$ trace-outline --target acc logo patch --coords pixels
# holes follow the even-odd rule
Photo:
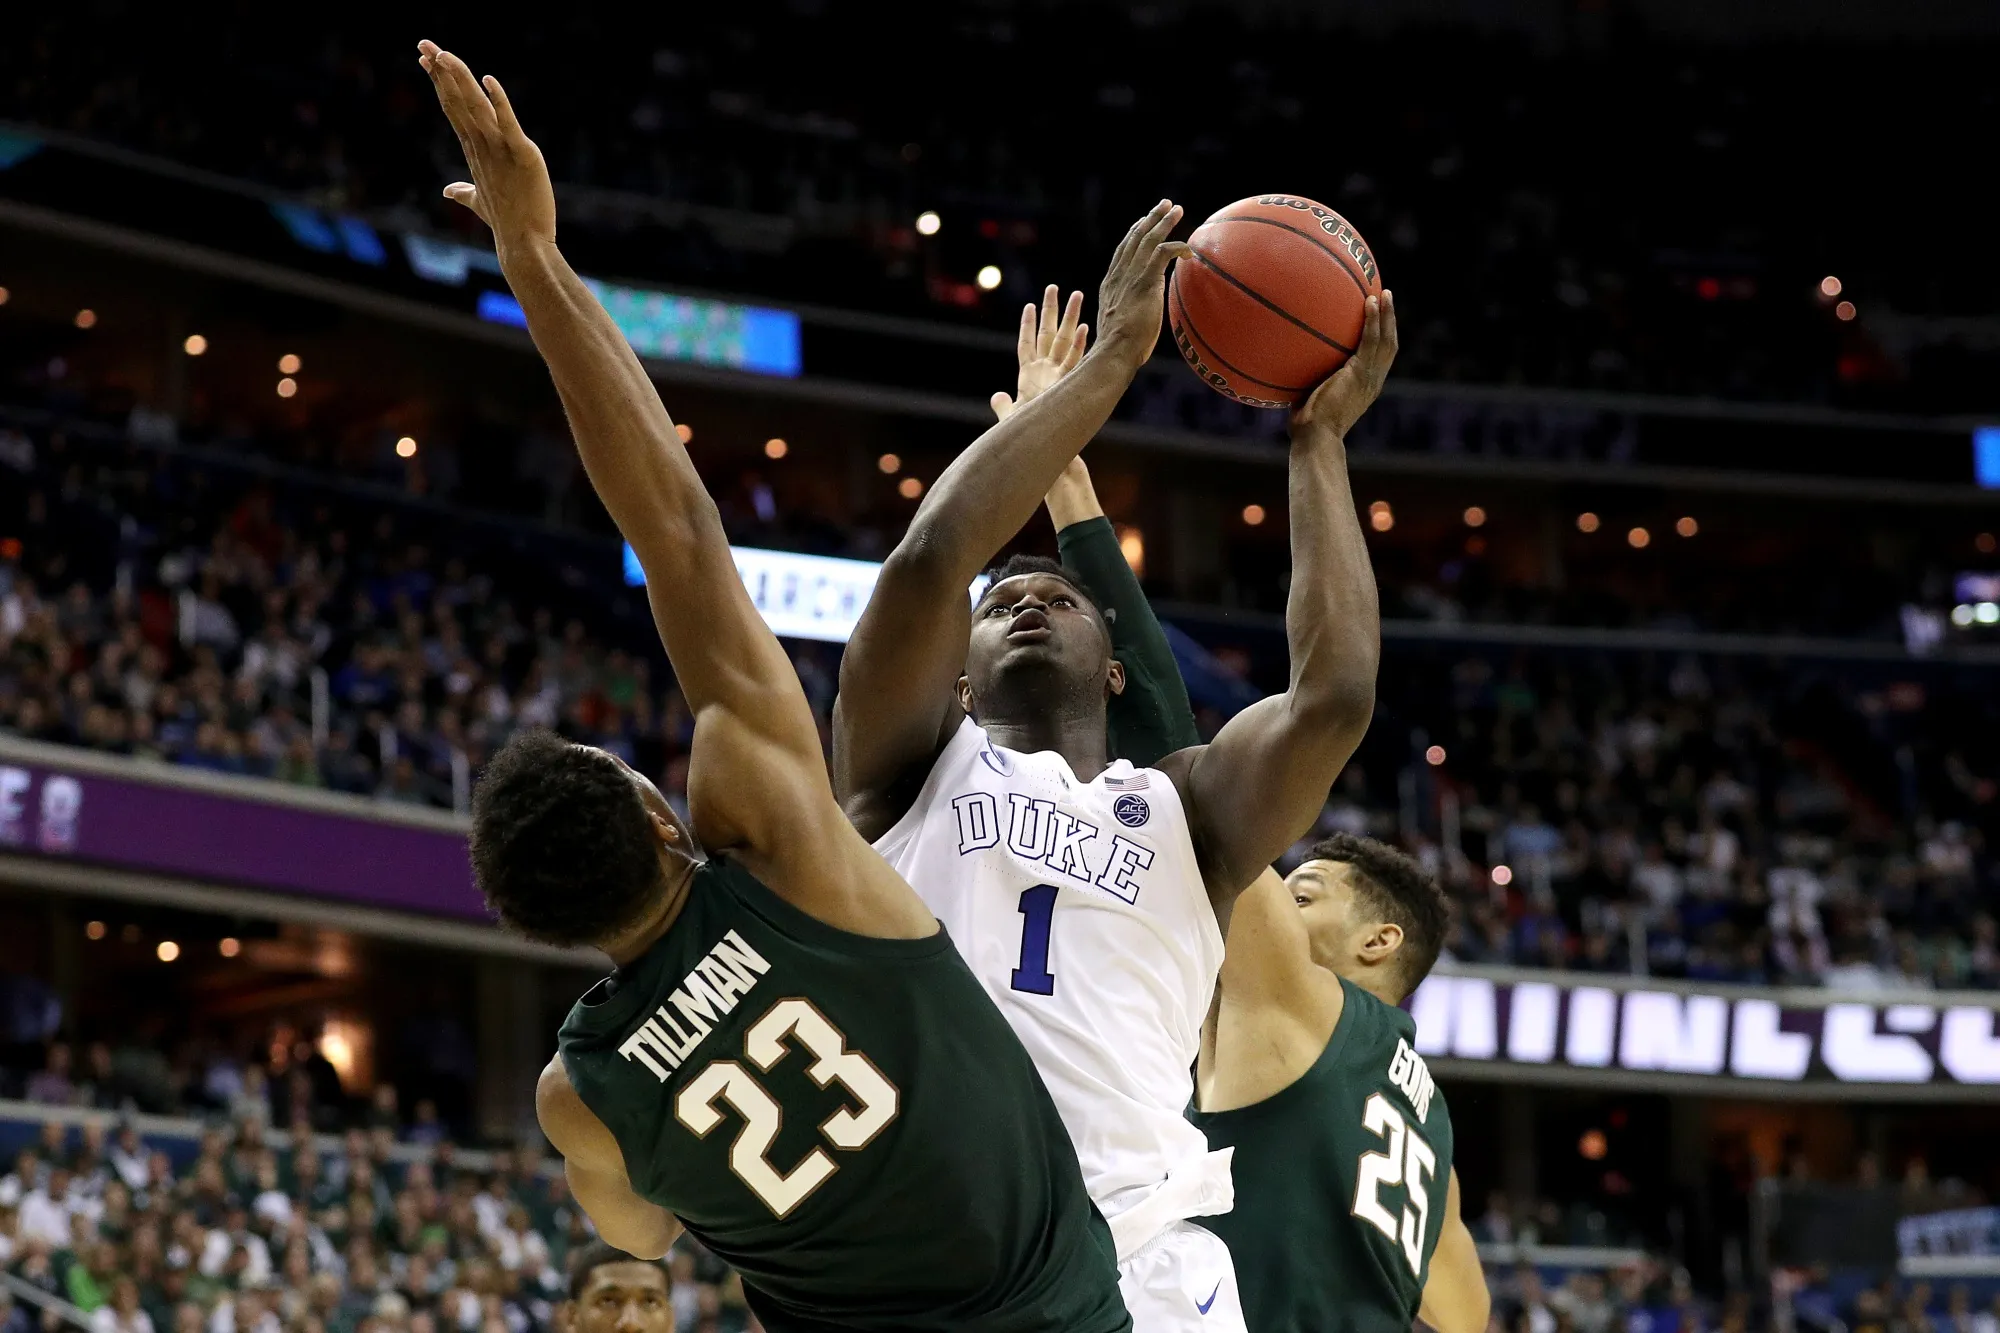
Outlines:
[[[1114,816],[1123,824],[1129,827],[1138,827],[1148,822],[1150,811],[1147,803],[1141,796],[1129,793],[1118,798],[1113,807]]]

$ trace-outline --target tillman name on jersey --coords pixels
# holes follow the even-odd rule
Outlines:
[[[1098,827],[1057,808],[1053,801],[1009,793],[1004,808],[990,792],[971,792],[950,801],[957,821],[959,855],[1004,845],[1015,856],[1078,883],[1092,885],[1134,904],[1143,886],[1142,874],[1154,865],[1155,851],[1115,833],[1107,839]]]
[[[637,1060],[663,1083],[712,1030],[718,1018],[729,1014],[770,968],[770,964],[732,928],[723,936],[670,994],[667,1001],[644,1020],[617,1049],[627,1061]]]

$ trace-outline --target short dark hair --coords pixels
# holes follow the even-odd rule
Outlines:
[[[570,1253],[567,1262],[567,1285],[569,1298],[574,1301],[580,1299],[592,1273],[597,1269],[607,1265],[625,1263],[637,1263],[660,1267],[659,1261],[644,1260],[619,1249],[599,1238],[595,1238]]]
[[[605,753],[567,742],[549,730],[530,729],[518,733],[486,764],[473,795],[470,849],[476,883],[503,924],[533,939],[559,945],[600,944],[634,923],[663,882],[657,840],[647,807],[630,777]]]
[[[1025,575],[1038,574],[1055,577],[1069,584],[1087,601],[1102,621],[1105,617],[1101,605],[1080,574],[1056,560],[1045,556],[1018,553],[987,571],[988,588],[1004,580]]]
[[[1313,843],[1306,859],[1345,862],[1354,869],[1356,883],[1371,910],[1402,928],[1405,936],[1395,960],[1404,998],[1414,991],[1434,967],[1443,944],[1450,913],[1449,902],[1441,888],[1410,856],[1379,841],[1342,832]]]

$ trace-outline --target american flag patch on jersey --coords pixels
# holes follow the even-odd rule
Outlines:
[[[1149,773],[1140,772],[1126,778],[1108,777],[1103,781],[1106,788],[1113,791],[1134,791],[1147,789],[1150,784]]]

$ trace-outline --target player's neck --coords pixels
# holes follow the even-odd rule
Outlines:
[[[599,946],[616,966],[625,967],[645,955],[671,928],[684,909],[691,891],[698,863],[689,860],[661,898],[654,914],[647,917],[624,934]]]
[[[1400,1007],[1401,1001],[1385,969],[1356,966],[1351,968],[1326,968],[1331,972],[1392,1007]]]
[[[995,743],[1011,750],[1024,753],[1052,751],[1061,755],[1078,779],[1089,782],[1108,766],[1106,725],[1102,710],[1092,716],[1056,710],[1023,717],[982,719],[981,724]]]

